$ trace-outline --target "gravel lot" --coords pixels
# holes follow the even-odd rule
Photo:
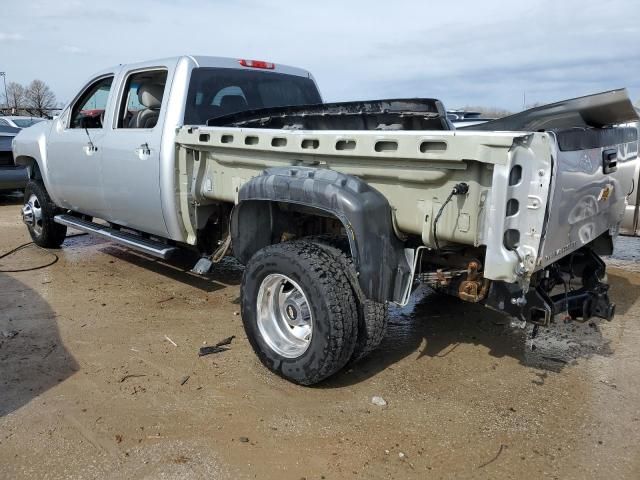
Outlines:
[[[640,267],[640,239],[621,238],[608,275],[618,314],[613,322],[557,323],[531,341],[529,330],[513,329],[500,314],[421,290],[409,307],[393,310],[390,328],[381,350],[369,359],[315,388],[297,387],[270,374],[257,362],[242,331],[238,302],[241,268],[229,261],[206,279],[189,274],[190,259],[164,263],[88,236],[69,237],[53,266],[28,272],[0,273],[0,478],[172,478],[259,479],[430,478],[640,478]],[[18,217],[21,198],[0,196],[0,254],[30,239]],[[2,272],[47,264],[55,257],[30,246],[0,261]],[[228,351],[198,358],[199,347],[236,335]],[[372,396],[381,396],[387,405],[373,405]]]

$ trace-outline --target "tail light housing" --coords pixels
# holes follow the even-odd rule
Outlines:
[[[239,59],[238,61],[240,65],[251,68],[255,68],[273,70],[275,67],[275,63],[267,62],[259,60]]]

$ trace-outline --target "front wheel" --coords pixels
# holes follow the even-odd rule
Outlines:
[[[256,354],[265,366],[279,375],[298,384],[309,385],[317,383],[335,373],[345,365],[353,353],[357,338],[358,315],[354,296],[341,262],[327,251],[312,243],[303,241],[294,241],[269,246],[259,251],[250,259],[243,274],[241,296],[242,318],[246,334]]]
[[[49,196],[43,184],[36,181],[30,181],[26,187],[24,196],[25,202],[22,208],[22,218],[27,227],[33,241],[36,245],[47,248],[56,248],[60,247],[66,236],[67,228],[66,226],[55,223],[54,218],[56,209]]]

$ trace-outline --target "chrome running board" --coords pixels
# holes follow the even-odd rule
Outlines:
[[[100,236],[139,251],[159,258],[166,259],[170,257],[178,248],[161,242],[144,238],[134,234],[119,231],[110,227],[85,220],[66,214],[61,214],[54,217],[55,222],[87,233]]]

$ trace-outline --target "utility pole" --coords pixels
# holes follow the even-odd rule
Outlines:
[[[8,108],[9,108],[9,104],[6,83],[6,72],[0,72],[0,75],[3,79],[5,96],[5,100],[7,107]]]

